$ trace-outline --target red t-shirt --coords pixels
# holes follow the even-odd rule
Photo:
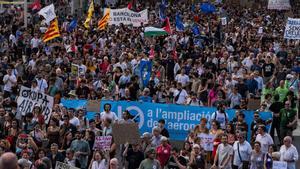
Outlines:
[[[156,150],[157,154],[157,159],[160,163],[162,168],[164,168],[164,167],[167,163],[170,157],[171,153],[171,147],[172,146],[168,145],[165,147],[161,145],[159,146],[158,146]]]

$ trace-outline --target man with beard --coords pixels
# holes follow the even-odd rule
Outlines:
[[[156,152],[154,148],[149,149],[146,153],[146,159],[142,161],[139,167],[139,169],[161,169],[159,161],[155,159]]]
[[[225,134],[223,134],[221,139],[222,143],[218,146],[217,151],[215,156],[214,161],[212,168],[215,168],[217,164],[217,160],[219,162],[218,164],[218,168],[222,168],[227,169],[231,168],[231,162],[233,155],[233,148],[232,146],[228,144],[228,136]]]
[[[81,169],[83,169],[87,168],[88,157],[90,153],[90,148],[88,142],[82,139],[83,136],[81,132],[79,130],[75,135],[76,139],[73,141],[72,142],[70,148],[72,150],[75,152],[75,157],[79,160],[81,167]]]

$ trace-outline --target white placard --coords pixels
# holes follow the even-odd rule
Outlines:
[[[205,151],[213,151],[213,143],[215,136],[215,135],[210,134],[206,134],[202,133],[197,136],[200,138],[201,142],[201,147],[203,147]]]
[[[109,25],[120,25],[121,23],[125,25],[129,25],[131,24],[135,27],[139,27],[143,23],[144,25],[148,23],[148,10],[146,9],[142,11],[138,12],[136,12],[132,11],[127,8],[123,8],[121,9],[110,9],[110,18]],[[107,10],[106,8],[105,10]]]
[[[112,136],[96,136],[93,149],[95,150],[99,150],[103,151],[106,150],[110,150],[112,140]]]
[[[288,18],[288,20],[285,28],[284,37],[286,39],[300,39],[300,19],[296,18]]]
[[[289,10],[291,7],[289,0],[269,0],[268,3],[268,9],[283,10]]]
[[[44,116],[45,122],[48,123],[50,119],[52,112],[53,104],[54,100],[53,97],[46,94],[42,92],[38,92],[31,90],[31,89],[24,86],[21,86],[21,88],[18,99],[17,100],[17,104],[18,106],[17,111],[23,115],[24,117],[27,113],[31,113],[33,110],[35,106],[40,106],[42,111],[42,113]]]
[[[222,17],[221,20],[222,25],[227,25],[227,18],[226,17]]]
[[[273,165],[272,169],[287,169],[287,162],[283,161],[273,161]]]
[[[70,165],[57,161],[56,160],[56,164],[55,169],[80,169],[75,167],[74,167]]]

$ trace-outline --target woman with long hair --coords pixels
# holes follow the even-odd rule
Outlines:
[[[44,161],[41,160],[45,157],[46,157],[46,151],[43,149],[38,149],[36,153],[35,154],[35,161],[34,166],[37,166]]]
[[[73,140],[73,136],[71,132],[72,131],[67,131],[64,136],[61,148],[61,150],[65,150],[69,148],[70,148],[71,144]]]
[[[49,140],[49,144],[47,145],[51,145],[53,143],[59,144],[59,132],[60,128],[59,127],[59,120],[58,120],[55,118],[51,118],[49,124],[49,126],[47,130],[47,136]]]
[[[105,157],[103,152],[97,150],[95,151],[94,152],[93,157],[90,163],[89,168],[90,169],[107,169],[108,167],[108,162],[109,160]]]
[[[227,134],[228,138],[228,144],[233,145],[236,140],[236,137],[234,127],[232,123],[228,123],[226,126],[226,130],[225,133]]]

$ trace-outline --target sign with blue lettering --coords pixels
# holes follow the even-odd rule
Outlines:
[[[212,107],[206,107],[188,106],[169,104],[161,104],[141,102],[115,101],[101,101],[100,111],[103,111],[103,105],[108,102],[112,106],[111,110],[117,114],[120,119],[124,110],[128,110],[132,116],[134,116],[133,120],[139,124],[140,133],[151,132],[153,127],[157,126],[159,119],[165,119],[166,123],[165,127],[167,128],[170,134],[170,138],[173,140],[184,140],[187,136],[188,132],[200,123],[201,118],[206,117],[210,122],[212,113],[216,111],[216,108]],[[246,121],[249,127],[248,139],[250,135],[250,125],[253,120],[253,111],[244,111]],[[229,120],[232,120],[235,115],[235,109],[229,109],[225,111],[229,114],[228,115]],[[268,112],[261,113],[261,118],[266,120],[272,118],[272,113]],[[88,112],[86,117],[90,119],[94,117],[94,112]],[[71,102],[69,101],[65,102],[63,99],[62,104],[66,106]],[[74,100],[72,104],[72,105],[76,105],[74,102],[79,102],[82,106],[82,101]]]

